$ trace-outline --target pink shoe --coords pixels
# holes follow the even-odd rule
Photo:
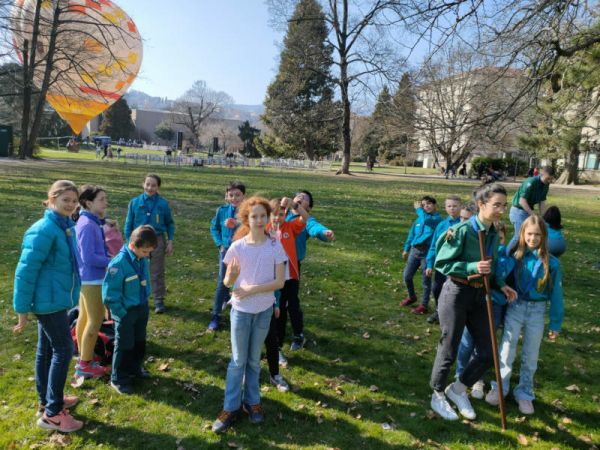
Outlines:
[[[104,367],[100,365],[95,361],[82,361],[80,360],[76,366],[76,376],[87,378],[99,378],[105,375],[106,371]]]
[[[400,302],[400,306],[408,306],[416,302],[417,300],[410,297],[407,297]]]
[[[422,315],[428,312],[426,307],[422,305],[418,305],[416,308],[412,309],[411,313],[418,315]]]
[[[37,425],[43,429],[61,431],[59,432],[67,433],[79,430],[83,427],[83,422],[73,418],[67,409],[63,409],[60,413],[52,417],[48,417],[45,412],[37,421]]]
[[[79,398],[77,396],[65,395],[63,398],[63,409],[69,409],[73,407],[79,402]],[[36,414],[36,417],[41,418],[43,415],[45,411],[45,405],[40,404],[38,410]]]

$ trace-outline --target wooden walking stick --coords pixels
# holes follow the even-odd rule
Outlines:
[[[500,410],[502,431],[506,430],[506,417],[504,399],[502,387],[502,382],[500,373],[498,353],[496,336],[493,318],[493,314],[490,282],[488,274],[484,274],[483,278],[486,294],[486,301],[488,320],[490,333],[492,344],[493,359],[499,399],[499,404]],[[485,243],[484,245],[485,236],[483,230],[479,230],[478,235],[481,260],[487,260],[488,258],[485,251]]]

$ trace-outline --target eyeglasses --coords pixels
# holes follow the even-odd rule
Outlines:
[[[502,211],[506,210],[507,206],[507,203],[494,203],[490,205],[493,209],[498,210],[502,210]],[[490,203],[486,203],[486,205],[488,204]]]

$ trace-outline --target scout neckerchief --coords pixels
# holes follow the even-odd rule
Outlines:
[[[124,254],[127,260],[136,273],[138,277],[140,285],[140,304],[147,304],[147,292],[146,288],[147,284],[147,281],[144,276],[143,266],[143,260],[137,260],[140,262],[138,263],[132,258],[129,250],[125,246],[119,251]]]
[[[71,218],[63,216],[53,209],[50,210],[53,216],[59,226],[65,233],[67,242],[69,249],[74,272],[79,279],[79,267],[78,252],[75,241],[72,238],[72,229],[75,224],[71,219]]]
[[[149,225],[151,221],[151,220],[158,203],[159,198],[159,194],[157,193],[151,197],[146,194],[142,194],[147,196],[147,198],[143,199],[143,207],[146,211],[145,225]],[[146,203],[148,199],[153,199],[152,208],[150,211],[147,207],[146,209]],[[158,216],[156,219],[156,224],[158,224],[159,220]]]
[[[480,228],[477,222],[476,217],[475,215],[470,217],[470,222],[473,230],[476,236],[478,236],[478,232],[480,231]],[[494,240],[492,238],[486,247],[486,255],[489,259],[492,256]],[[487,232],[485,237],[487,240]],[[485,243],[485,238],[484,240]]]
[[[95,223],[97,224],[101,232],[103,244],[104,246],[105,254],[107,257],[109,256],[107,247],[106,242],[105,234],[103,228],[104,223],[105,225],[105,220],[100,218],[94,214],[86,210],[83,210],[79,216],[83,216],[87,217]]]
[[[231,218],[235,219],[236,209],[236,207],[230,204],[229,207],[230,207],[229,214],[229,218]],[[233,236],[232,233],[233,232],[230,232],[228,238],[228,248],[231,244],[231,241]]]
[[[537,257],[531,276],[526,275],[527,277],[527,281],[523,290],[519,286],[519,281],[517,275],[517,269],[513,272],[515,284],[519,293],[523,295],[528,295],[528,294],[536,282],[538,277],[539,270],[543,263],[542,258]],[[522,260],[519,265],[524,265]],[[523,271],[518,270],[519,273]],[[536,286],[536,291],[538,290]]]

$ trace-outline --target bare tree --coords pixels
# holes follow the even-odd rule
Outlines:
[[[352,142],[351,129],[353,89],[365,89],[372,92],[373,80],[395,80],[399,78],[401,58],[397,55],[397,47],[390,38],[390,34],[399,29],[408,2],[393,0],[321,0],[326,22],[330,28],[328,43],[334,50],[334,65],[338,68],[334,80],[338,87],[342,105],[342,121],[343,159],[340,173],[348,174],[351,157],[351,146]],[[266,0],[270,12],[272,25],[277,29],[283,29],[286,21],[290,19],[296,0]]]
[[[233,103],[234,101],[227,93],[220,91],[216,91],[208,87],[205,81],[198,80],[174,103],[173,110],[180,113],[172,115],[173,123],[185,127],[193,137],[195,143],[199,142],[202,127],[208,119],[218,114],[224,105]]]
[[[476,149],[483,149],[489,152],[494,150],[508,152],[514,149],[517,133],[524,126],[520,116],[520,103],[514,106],[511,95],[520,90],[525,80],[521,71],[514,70],[509,72],[497,67],[468,49],[456,47],[439,51],[436,57],[428,58],[420,69],[420,81],[416,96],[416,107],[414,125],[419,143],[419,151],[432,153],[435,161],[444,160],[447,168],[460,166]],[[528,99],[522,98],[523,103],[531,104]]]
[[[136,75],[142,55],[132,52],[139,46],[140,38],[133,23],[120,9],[118,16],[108,16],[118,8],[112,4],[94,3],[90,5],[66,0],[28,0],[9,3],[3,0],[0,8],[1,52],[8,54],[12,43],[16,47],[11,49],[12,57],[16,56],[22,65],[21,95],[23,99],[23,107],[21,119],[21,142],[19,157],[24,158],[32,156],[48,94],[52,90],[54,102],[65,110],[75,101],[86,102],[86,109],[101,111],[124,93],[128,86],[127,82],[119,83],[117,79],[132,80]],[[107,80],[114,80],[113,87],[107,90],[103,84]]]

